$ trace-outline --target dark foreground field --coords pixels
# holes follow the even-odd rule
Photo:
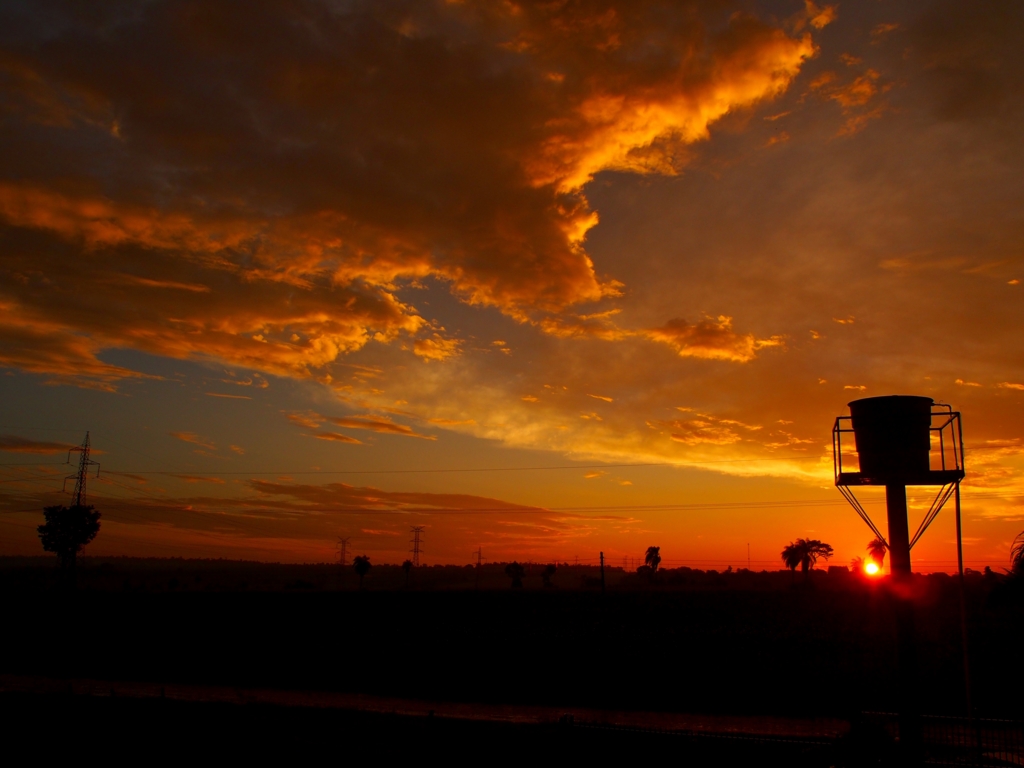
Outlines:
[[[184,758],[199,754],[292,758],[479,759],[503,765],[538,759],[677,759],[690,765],[900,765],[894,751],[895,720],[882,714],[897,708],[893,598],[885,581],[867,582],[850,574],[718,573],[679,569],[650,580],[611,570],[604,594],[593,569],[560,568],[550,588],[529,570],[524,590],[511,590],[500,565],[483,572],[478,590],[472,568],[420,569],[409,582],[399,568],[376,568],[360,590],[352,574],[330,566],[273,566],[191,561],[85,561],[74,592],[61,588],[50,562],[0,561],[0,715],[12,746],[47,744],[58,753]],[[1024,635],[1024,585],[992,575],[972,574],[966,591],[975,710],[987,723],[948,720],[965,714],[958,580],[945,576],[916,577],[913,598],[917,625],[918,701],[926,717],[927,749],[950,764],[1019,765],[1024,758],[1021,640]]]
[[[0,693],[0,710],[5,718],[5,749],[8,754],[34,754],[42,744],[48,757],[116,759],[152,763],[191,761],[281,760],[288,764],[369,762],[386,765],[409,761],[442,764],[474,762],[487,765],[551,764],[558,761],[574,764],[580,761],[670,760],[696,766],[763,765],[782,764],[802,768],[860,764],[842,758],[859,755],[856,747],[814,739],[729,736],[601,727],[566,722],[522,723],[374,713],[322,708],[249,704],[197,703],[155,698],[144,699]]]
[[[809,581],[783,574],[667,574],[656,584],[623,583],[607,591],[574,589],[432,589],[344,590],[315,584],[315,570],[294,589],[243,591],[232,577],[195,579],[188,570],[168,586],[167,573],[147,583],[143,572],[83,569],[78,594],[64,595],[32,569],[0,570],[0,592],[4,621],[0,674],[344,692],[422,699],[657,711],[852,718],[861,711],[892,711],[896,705],[892,603],[885,584],[822,574]],[[1012,584],[978,576],[969,582],[968,608],[976,710],[992,717],[1020,717],[1024,712],[1024,665],[1019,664],[1024,626],[1022,590]],[[916,599],[920,702],[925,713],[956,716],[965,712],[957,581],[948,577],[919,578]]]

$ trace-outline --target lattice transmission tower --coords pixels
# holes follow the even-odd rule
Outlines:
[[[66,463],[70,464],[70,454],[76,451],[80,452],[80,456],[78,470],[75,474],[69,475],[65,478],[62,492],[66,492],[66,485],[68,480],[75,479],[75,485],[73,493],[72,506],[87,506],[87,474],[90,466],[96,466],[96,477],[99,478],[100,464],[90,459],[90,435],[87,430],[82,446],[69,449]]]
[[[411,549],[413,566],[418,567],[420,563],[421,546],[422,542],[421,535],[425,529],[424,526],[414,526],[411,530],[413,537],[411,541],[413,548]]]
[[[348,565],[347,558],[347,549],[350,538],[346,537],[347,538],[338,537],[338,545],[340,565],[344,567]]]

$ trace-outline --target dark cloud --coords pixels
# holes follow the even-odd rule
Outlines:
[[[322,2],[208,3],[172,0],[138,5],[107,4],[87,12],[48,3],[5,13],[0,64],[0,136],[5,172],[0,180],[0,235],[6,273],[4,334],[36,333],[35,356],[4,347],[1,363],[66,379],[76,375],[105,386],[128,373],[99,362],[100,350],[124,346],[170,357],[215,357],[238,365],[296,377],[321,376],[323,367],[370,342],[413,336],[410,349],[428,361],[457,356],[460,344],[395,295],[402,285],[432,275],[469,305],[492,306],[522,321],[618,294],[619,283],[597,273],[583,243],[597,219],[581,188],[600,170],[675,174],[683,146],[707,137],[708,125],[733,108],[780,94],[814,50],[810,38],[710,4],[614,3],[549,4],[357,2],[341,6]]]
[[[988,2],[967,4],[948,0],[932,4],[908,30],[902,41],[908,43],[917,62],[923,67],[932,91],[936,113],[945,120],[1008,118],[1013,114],[1019,115],[1024,87],[1024,6],[1013,0],[992,0]]]

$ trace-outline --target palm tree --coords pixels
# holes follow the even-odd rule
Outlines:
[[[799,564],[803,573],[809,577],[809,573],[813,568],[819,558],[827,561],[834,553],[833,548],[829,544],[813,539],[807,540],[799,538],[794,542],[792,542],[783,549],[781,555],[785,565],[794,571]]]
[[[522,580],[525,574],[524,568],[516,561],[514,561],[505,567],[505,574],[512,580],[511,587],[514,589],[522,588],[523,585]]]
[[[364,576],[370,571],[371,567],[370,558],[365,555],[361,555],[354,558],[353,565],[355,571],[359,577],[359,587],[362,588]]]
[[[868,559],[875,563],[881,569],[884,563],[884,559],[888,549],[884,540],[877,536],[867,544],[868,555]]]
[[[809,562],[806,553],[806,540],[797,538],[796,542],[792,542],[782,550],[781,556],[786,567],[793,571],[799,566],[806,572]]]
[[[855,574],[863,574],[863,570],[865,565],[865,561],[863,557],[858,556],[851,559],[849,566],[851,572]]]
[[[1011,551],[1011,572],[1018,576],[1024,576],[1024,531],[1015,538]]]
[[[651,546],[647,548],[645,556],[645,564],[651,568],[652,574],[656,572],[661,561],[660,552],[660,547]]]
[[[413,567],[412,561],[407,559],[403,562],[401,567],[405,574],[405,585],[407,589],[409,587],[409,583],[411,571]]]

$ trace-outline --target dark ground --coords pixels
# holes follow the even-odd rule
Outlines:
[[[895,708],[892,603],[884,582],[867,583],[847,575],[817,573],[810,581],[788,574],[666,572],[653,584],[621,576],[607,591],[565,588],[583,580],[560,571],[562,589],[473,589],[472,570],[442,569],[420,571],[416,589],[382,589],[402,572],[379,568],[362,592],[337,581],[337,566],[263,566],[197,561],[85,561],[74,597],[56,590],[54,567],[14,562],[0,568],[0,604],[6,630],[0,638],[0,673],[304,690],[329,690],[411,698],[659,711],[849,717],[860,711],[891,711]],[[976,710],[993,717],[1022,717],[1020,648],[1024,630],[1024,588],[978,574],[967,581]],[[964,699],[957,581],[945,575],[917,579],[918,661],[922,709],[930,714],[963,714]],[[498,567],[492,581],[507,584]]]
[[[11,746],[47,744],[57,753],[182,758],[197,754],[291,758],[479,759],[500,765],[539,759],[677,758],[691,765],[861,765],[890,750],[891,738],[859,714],[896,709],[892,598],[885,581],[867,582],[848,574],[719,573],[682,570],[661,573],[655,582],[612,570],[603,596],[593,568],[559,568],[552,588],[543,588],[535,565],[523,590],[510,590],[501,564],[488,567],[477,591],[472,568],[421,568],[407,590],[401,569],[377,566],[360,591],[354,576],[334,566],[283,566],[221,561],[83,560],[75,593],[60,589],[52,560],[0,558],[0,677],[46,681],[42,688],[0,686],[0,715]],[[623,711],[764,716],[835,719],[852,725],[858,740],[799,737],[643,731],[559,724],[556,717],[526,723],[415,716],[296,704],[285,706],[241,698],[235,702],[106,696],[114,682],[175,686],[360,694],[419,700]],[[1024,586],[994,575],[968,577],[967,597],[976,711],[988,717],[1022,717],[1020,651],[1024,617]],[[945,575],[915,579],[920,704],[925,713],[960,716],[964,710],[958,581]],[[100,694],[60,693],[53,687],[84,680],[99,681]],[[866,762],[842,757],[869,743]]]
[[[6,754],[37,754],[41,744],[47,756],[125,760],[152,763],[196,761],[280,760],[292,764],[369,762],[386,765],[409,761],[430,764],[478,763],[485,765],[551,764],[555,762],[665,760],[700,766],[761,765],[781,764],[811,768],[836,765],[837,747],[808,740],[705,736],[569,726],[557,722],[538,724],[475,721],[282,706],[219,704],[113,698],[0,694],[0,712],[4,713]]]

